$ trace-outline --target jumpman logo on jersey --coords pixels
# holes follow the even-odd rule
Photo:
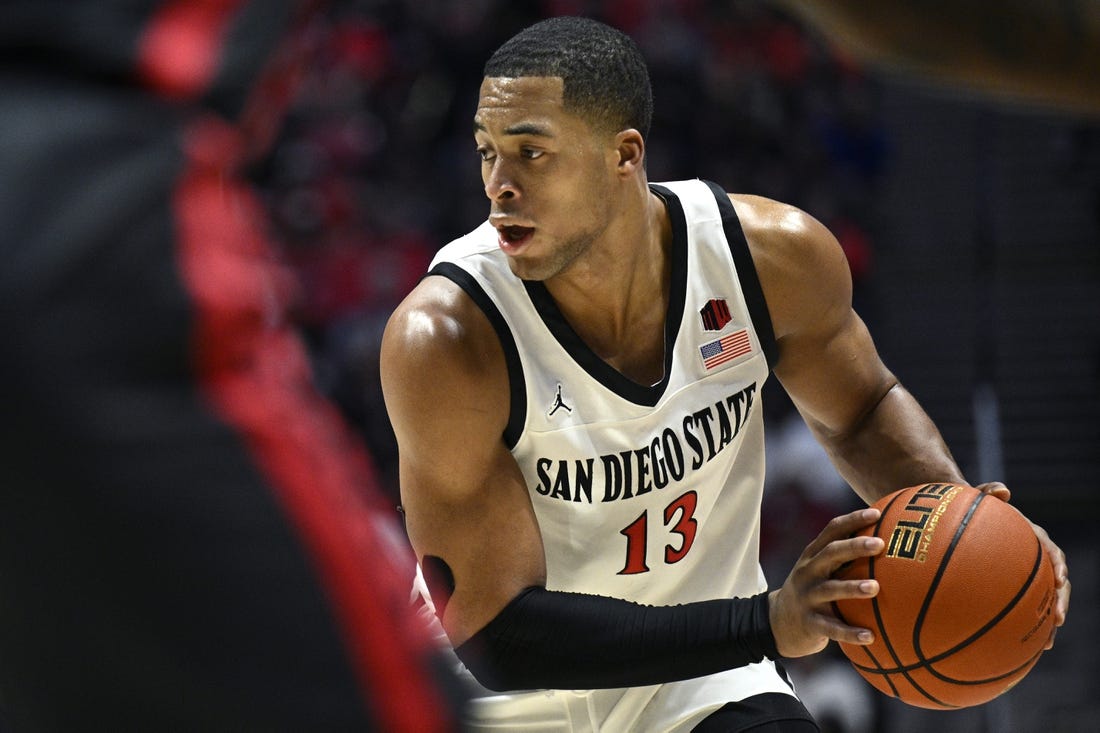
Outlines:
[[[563,402],[562,391],[562,385],[558,383],[556,397],[551,409],[548,414],[548,417],[552,417],[559,409],[564,409],[567,413],[572,413],[572,408]]]

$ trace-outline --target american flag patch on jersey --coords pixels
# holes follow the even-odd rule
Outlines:
[[[742,329],[721,338],[707,343],[699,347],[704,366],[708,370],[751,352],[752,346],[747,329]]]

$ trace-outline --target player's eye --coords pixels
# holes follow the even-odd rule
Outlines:
[[[493,152],[484,146],[479,146],[476,148],[476,152],[482,161],[491,161],[495,156]]]
[[[527,147],[521,149],[521,156],[528,159],[536,159],[540,157],[544,154],[544,151],[532,148],[525,148]]]

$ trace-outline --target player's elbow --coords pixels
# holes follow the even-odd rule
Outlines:
[[[524,680],[522,667],[511,662],[507,656],[490,653],[490,649],[475,640],[471,640],[455,648],[456,654],[479,684],[489,690],[495,692],[513,692],[538,686]]]

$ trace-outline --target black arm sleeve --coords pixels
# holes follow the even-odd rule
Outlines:
[[[721,599],[674,606],[646,606],[614,598],[546,590],[538,586],[525,589],[482,629],[455,651],[482,685],[496,691],[528,689],[589,689],[646,685],[692,678],[779,656],[770,625],[766,592],[747,599]]]

